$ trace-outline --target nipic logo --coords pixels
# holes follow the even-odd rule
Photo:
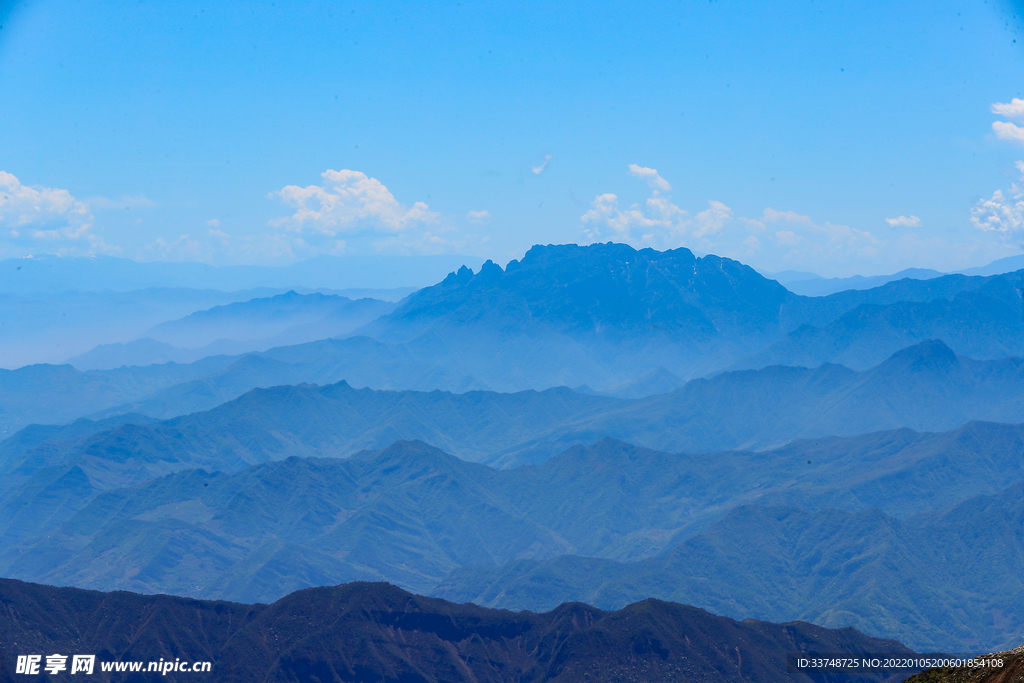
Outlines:
[[[17,657],[16,674],[23,674],[34,675],[39,673],[39,668],[42,657],[41,655],[22,655]]]
[[[43,655],[19,655],[16,662],[16,674],[37,675],[39,674],[43,659]],[[47,674],[54,675],[68,670],[69,655],[53,654],[45,656],[45,664],[42,668]],[[71,674],[83,673],[89,675],[93,673],[96,659],[95,655],[72,655],[71,660]]]
[[[62,673],[90,675],[94,673],[96,662],[96,655],[65,655],[57,653],[50,655],[21,655],[17,657],[15,674],[32,675],[39,675],[42,671],[51,675]],[[183,661],[179,658],[170,661],[162,658],[158,661],[100,661],[100,672],[115,672],[134,673],[143,672],[156,673],[165,676],[169,673],[210,673],[213,663],[209,661]],[[70,672],[68,662],[70,658]]]

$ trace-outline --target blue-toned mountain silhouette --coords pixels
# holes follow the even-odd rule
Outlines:
[[[392,310],[396,304],[367,298],[354,300],[341,296],[316,293],[303,294],[291,291],[279,295],[223,305],[192,313],[180,319],[161,323],[145,332],[145,336],[132,342],[101,345],[84,354],[69,359],[68,363],[81,370],[109,369],[134,365],[141,366],[165,362],[189,363],[209,356],[238,354],[346,335]]]
[[[140,411],[159,418],[207,409],[258,387],[307,382],[323,384],[346,380],[353,385],[383,389],[515,391],[565,386],[614,391],[632,397],[666,388],[665,381],[643,382],[652,377],[690,379],[726,369],[791,364],[813,367],[829,362],[865,370],[904,347],[930,339],[940,339],[957,354],[986,360],[1020,355],[1024,331],[1015,274],[980,277],[954,275],[925,280],[903,279],[874,289],[842,292],[826,297],[800,297],[736,261],[712,256],[697,258],[685,248],[664,252],[606,245],[536,247],[504,269],[490,263],[474,274],[467,267],[408,298],[398,309],[342,339],[327,339],[234,358],[207,358],[197,368],[174,365],[80,373],[47,365],[0,372],[0,426],[10,432],[31,422],[61,422],[109,411]]]
[[[778,618],[790,612],[823,624],[852,625],[926,647],[972,648],[1002,644],[1024,621],[1015,614],[1014,554],[1000,553],[989,574],[1003,587],[964,616],[953,617],[989,547],[1020,547],[1018,486],[1024,481],[1024,433],[1020,426],[973,423],[952,433],[921,434],[906,430],[795,443],[775,451],[672,455],[607,439],[588,447],[572,448],[540,466],[501,471],[458,459],[418,442],[404,442],[344,459],[292,458],[229,472],[190,469],[157,478],[138,479],[148,462],[124,440],[119,451],[80,454],[64,467],[53,466],[0,497],[0,572],[7,576],[48,583],[238,600],[272,601],[295,589],[354,580],[386,580],[410,589],[517,608],[546,609],[571,598],[619,607],[643,593],[710,606],[723,613]],[[796,527],[751,526],[739,511],[752,504],[769,511],[783,508]],[[871,602],[872,587],[918,570],[923,562],[937,565],[880,602]],[[831,614],[823,608],[839,589],[851,595],[847,612]],[[986,517],[1007,522],[973,537],[964,531]],[[773,564],[762,563],[757,544],[768,544],[779,559]],[[979,558],[946,566],[935,559],[942,555]],[[884,525],[885,533],[870,531],[862,520]],[[849,563],[853,552],[876,560]],[[934,594],[907,611],[920,593]],[[699,564],[685,560],[702,547]],[[774,580],[774,593],[758,588]],[[1005,617],[992,625],[993,609]],[[931,542],[931,554],[915,555]]]
[[[102,662],[211,662],[210,673],[167,674],[167,681],[195,678],[218,682],[259,681],[378,681],[474,683],[607,683],[633,680],[660,683],[688,680],[776,683],[808,683],[819,678],[787,673],[785,652],[885,653],[910,656],[912,651],[896,641],[868,637],[852,629],[832,630],[800,622],[778,624],[748,620],[740,622],[683,605],[647,600],[612,613],[579,604],[566,604],[546,614],[513,613],[412,595],[385,583],[358,583],[296,592],[271,605],[250,605],[123,593],[103,593],[0,580],[0,599],[6,610],[0,625],[0,661],[11,662],[28,653],[96,653],[94,679],[119,681],[127,675],[102,673]],[[841,679],[849,683],[882,683],[889,680],[883,673],[869,673]],[[0,669],[0,682],[17,681],[13,665]]]
[[[336,297],[290,294],[214,308],[153,329],[163,340],[133,351],[162,353],[169,341],[275,338],[294,333],[316,338],[333,314],[334,336],[240,355],[103,370],[41,365],[0,372],[0,465],[0,574],[41,582],[250,601],[271,601],[299,588],[356,580],[389,581],[404,588],[504,607],[546,609],[573,598],[617,608],[650,595],[682,600],[738,617],[796,618],[903,638],[914,646],[969,650],[1009,646],[1024,627],[1018,582],[1024,409],[1020,274],[903,279],[822,297],[799,296],[734,260],[606,245],[536,247],[503,269],[488,261],[476,274],[465,267],[396,305]],[[979,596],[979,580],[995,588]]]

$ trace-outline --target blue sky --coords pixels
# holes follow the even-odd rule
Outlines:
[[[769,271],[792,269],[835,275],[888,273],[912,266],[954,271],[1020,252],[1024,234],[1024,129],[1024,37],[1021,5],[1004,0],[917,3],[724,0],[660,3],[127,2],[32,0],[4,4],[0,14],[0,256],[107,253],[142,260],[196,260],[212,263],[287,263],[321,253],[465,253],[505,262],[537,243],[613,241],[726,255]]]

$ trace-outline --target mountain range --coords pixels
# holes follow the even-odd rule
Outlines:
[[[0,293],[0,367],[12,370],[37,363],[62,363],[67,359],[105,343],[133,340],[155,325],[215,306],[279,294],[280,290],[260,289],[229,292],[184,288],[153,288],[131,292],[114,292]]]
[[[1024,476],[1020,273],[906,278],[820,297],[800,296],[729,258],[608,245],[534,246],[521,261],[462,269],[396,303],[292,292],[218,304],[151,327],[131,345],[101,347],[75,361],[83,367],[37,365],[0,373],[0,519],[0,574],[32,581],[223,600],[274,601],[297,589],[349,581],[388,581],[404,589],[491,606],[547,610],[577,599],[615,610],[650,596],[688,602],[729,616],[808,620],[899,638],[916,647],[971,651],[1012,645],[1024,623],[1020,610]],[[261,351],[114,369],[121,359],[190,359],[250,347]]]
[[[926,301],[905,300],[887,304],[863,303],[824,325],[805,324],[763,349],[734,364],[732,368],[759,368],[768,365],[791,365],[813,367],[825,362],[842,364],[855,369],[864,369],[880,362],[895,348],[901,348],[928,338],[941,339],[960,354],[976,358],[990,359],[1023,354],[1024,346],[1021,321],[1024,314],[1021,297],[1020,283],[1004,277],[993,277],[977,288]]]
[[[793,271],[785,271],[778,273],[763,272],[764,276],[774,279],[794,293],[806,296],[827,296],[841,291],[871,289],[895,281],[907,278],[921,280],[925,280],[943,276],[945,273],[929,269],[909,268],[890,275],[866,276],[856,275],[848,277],[825,278],[812,273]],[[1008,266],[1005,271],[1001,270],[989,274],[997,274],[1019,269]]]
[[[823,296],[851,289],[870,289],[890,282],[907,278],[925,280],[943,276],[945,273],[929,269],[908,268],[890,275],[837,277],[826,278],[814,273],[795,271],[783,271],[776,273],[761,271],[765,276],[778,282],[794,293],[809,296]],[[999,259],[986,265],[962,270],[958,274],[973,276],[989,276],[1018,271],[1024,268],[1024,254]]]
[[[69,360],[69,364],[80,370],[112,369],[126,365],[148,365],[167,362],[188,363],[210,356],[221,355],[237,355],[292,344],[297,344],[346,335],[392,310],[395,303],[366,298],[354,300],[341,296],[318,293],[302,294],[291,291],[272,297],[250,299],[195,312],[180,319],[161,323],[143,333],[144,337],[131,342],[101,345]]]
[[[1003,649],[1019,644],[1024,618],[1024,583],[1018,570],[1024,561],[1024,485],[1018,482],[997,495],[972,498],[948,509],[899,520],[876,509],[854,512],[827,509],[811,512],[790,507],[753,505],[737,507],[716,523],[662,555],[630,563],[567,555],[542,561],[519,560],[498,568],[459,568],[432,593],[453,601],[472,601],[493,607],[542,610],[566,600],[583,600],[611,610],[643,595],[690,603],[721,614],[771,619],[783,614],[827,626],[841,624],[900,639],[918,649],[975,652]]]
[[[476,275],[466,268],[408,298],[393,312],[359,331],[381,341],[419,348],[444,338],[448,353],[459,358],[460,366],[489,387],[505,389],[525,379],[533,389],[556,384],[602,387],[636,379],[660,367],[685,379],[708,374],[740,362],[753,368],[779,363],[772,359],[760,362],[757,355],[794,333],[814,327],[840,325],[843,337],[850,337],[850,327],[872,341],[870,352],[848,353],[854,368],[871,367],[901,348],[932,338],[940,338],[959,354],[990,360],[1021,352],[1024,335],[1018,273],[985,278],[954,275],[927,280],[903,279],[873,289],[844,291],[827,297],[799,297],[743,264],[714,256],[696,257],[686,248],[662,252],[609,243],[579,247],[572,245],[533,247],[521,261],[511,261],[504,270],[488,261]],[[834,349],[808,348],[800,365],[811,367],[838,360]],[[916,306],[917,316],[908,316],[904,308]]]
[[[800,622],[776,624],[750,620],[739,622],[687,606],[649,599],[612,613],[579,604],[568,604],[543,614],[506,612],[411,595],[387,584],[359,583],[296,592],[270,605],[248,605],[126,593],[102,593],[0,580],[0,596],[6,615],[0,622],[0,683],[24,679],[13,671],[17,656],[32,653],[95,653],[94,680],[132,680],[131,675],[103,672],[103,662],[211,662],[209,674],[164,672],[162,680],[261,681],[316,681],[456,683],[572,683],[640,680],[656,683],[685,680],[774,683],[822,681],[829,683],[886,683],[897,679],[879,674],[816,678],[786,672],[786,652],[812,652],[912,654],[898,642],[868,637],[852,629],[831,630]]]
[[[344,459],[290,458],[228,473],[189,469],[152,479],[175,465],[158,456],[143,464],[137,450],[87,454],[62,467],[42,468],[23,485],[0,496],[0,571],[6,576],[49,583],[251,601],[274,600],[294,589],[354,580],[386,580],[412,590],[513,608],[546,609],[572,598],[617,608],[645,593],[690,602],[725,614],[787,620],[791,614],[831,626],[853,625],[919,646],[962,650],[1003,644],[1024,617],[1014,611],[1016,555],[985,548],[1021,548],[1018,490],[1024,481],[1024,427],[975,423],[948,434],[916,434],[909,430],[795,443],[777,451],[670,455],[611,440],[569,450],[541,465],[501,471],[455,458],[418,442],[404,442]],[[985,562],[992,578],[1002,577],[1001,590],[988,597],[978,596],[965,616],[957,608]],[[872,591],[902,575],[913,578],[882,601]],[[990,535],[965,532],[989,518],[1009,520]],[[827,612],[831,590],[850,596],[843,611]],[[779,561],[763,563],[768,548]]]
[[[1024,423],[1024,399],[1020,392],[1022,360],[979,361],[958,357],[941,342],[931,341],[903,350],[875,368],[860,373],[830,364],[813,369],[774,366],[760,370],[727,372],[710,379],[693,380],[676,391],[631,401],[561,388],[508,394],[474,391],[464,393],[360,390],[344,382],[324,386],[302,385],[256,389],[223,404],[221,400],[239,388],[199,379],[156,395],[160,400],[129,404],[111,412],[107,420],[121,414],[173,415],[199,403],[217,407],[167,420],[121,420],[115,429],[98,422],[87,440],[47,446],[49,459],[71,460],[76,452],[103,452],[129,440],[138,457],[229,471],[243,466],[293,455],[343,457],[363,449],[380,449],[399,439],[419,439],[464,459],[506,468],[543,461],[572,446],[610,437],[669,452],[705,452],[730,449],[767,449],[798,439],[853,435],[904,427],[920,431],[947,431],[974,420],[1008,423]],[[264,372],[269,384],[286,378],[256,357],[249,357],[253,373]]]
[[[814,298],[797,296],[738,262],[711,256],[697,258],[686,249],[662,252],[610,245],[536,247],[504,269],[488,262],[477,274],[464,267],[435,286],[415,292],[390,313],[352,332],[348,339],[327,339],[224,360],[203,359],[213,366],[184,370],[172,363],[145,369],[148,382],[136,383],[136,372],[98,371],[76,375],[75,371],[35,366],[0,374],[0,425],[9,431],[34,421],[59,422],[121,409],[165,417],[206,409],[264,385],[348,381],[351,385],[386,389],[519,391],[564,385],[602,391],[614,389],[632,397],[665,387],[677,383],[730,368],[760,368],[776,363],[816,367],[842,359],[855,369],[867,369],[908,345],[938,337],[958,354],[984,360],[1016,355],[1024,332],[1015,275],[980,277],[951,275],[925,281],[904,279],[873,289]],[[39,380],[46,391],[13,399],[11,387]],[[84,386],[110,385],[109,395],[83,394]],[[56,386],[45,379],[48,373],[62,374],[65,380]]]

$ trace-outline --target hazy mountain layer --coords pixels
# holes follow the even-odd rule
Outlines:
[[[929,301],[901,301],[884,305],[873,303],[862,304],[823,326],[804,325],[762,350],[733,365],[733,369],[758,368],[770,365],[790,365],[814,367],[824,362],[838,363],[855,369],[865,369],[879,363],[896,348],[902,348],[926,339],[940,339],[959,354],[980,359],[990,359],[1021,355],[1024,350],[1024,331],[1019,283],[1011,279],[995,277],[976,289]]]
[[[578,393],[564,388],[513,394],[353,390],[346,382],[320,387],[306,385],[255,390],[210,410],[154,424],[107,429],[97,425],[88,439],[48,445],[45,462],[70,461],[80,452],[102,453],[130,442],[133,456],[142,460],[231,471],[247,465],[290,456],[343,456],[365,449],[380,449],[399,439],[418,439],[465,459],[507,467],[545,460],[573,445],[611,437],[668,452],[702,452],[741,448],[765,449],[799,439],[854,435],[907,426],[920,432],[954,429],[973,419],[1007,423],[1024,422],[1021,360],[977,361],[957,357],[940,342],[928,342],[900,352],[876,368],[859,373],[835,365],[811,369],[778,367],[721,374],[711,380],[694,380],[672,393],[631,401]],[[271,383],[291,366],[248,356],[251,375]],[[158,400],[126,407],[133,412],[170,413],[183,399],[170,389]],[[188,388],[188,398],[200,395],[215,403],[233,387],[198,380]],[[0,472],[4,472],[2,455],[14,446],[0,446]]]
[[[210,357],[189,365],[169,363],[157,366],[122,368],[114,370],[81,372],[68,365],[35,365],[12,370],[0,370],[0,435],[6,437],[31,423],[57,424],[66,423],[101,410],[121,405],[137,396],[152,394],[162,389],[220,372],[237,360],[225,357]],[[116,413],[132,412],[121,410]]]
[[[911,653],[898,642],[869,637],[850,629],[831,630],[799,622],[775,624],[750,620],[739,622],[684,605],[647,600],[613,613],[578,604],[563,605],[545,614],[511,613],[412,595],[387,584],[360,583],[296,592],[271,605],[247,605],[125,593],[102,593],[0,580],[0,598],[5,606],[5,618],[0,623],[0,681],[17,681],[11,661],[26,653],[97,653],[95,681],[123,680],[125,674],[102,673],[99,661],[212,661],[210,674],[165,674],[166,681],[183,681],[199,677],[213,681],[402,681],[468,683],[570,683],[639,680],[655,683],[686,680],[776,683],[809,683],[812,678],[786,672],[785,652]],[[878,674],[842,680],[856,683],[885,680]]]
[[[523,445],[511,446],[500,457],[487,456],[483,461],[505,468],[546,459],[556,449],[609,436],[663,451],[710,451],[729,448],[765,449],[796,439],[818,438],[828,435],[849,436],[905,426],[918,431],[942,431],[955,428],[972,419],[1011,423],[1024,422],[1024,362],[1017,358],[981,362],[958,357],[941,342],[931,341],[900,351],[878,366],[860,373],[837,365],[824,365],[814,369],[774,366],[758,370],[723,373],[710,379],[693,380],[675,392],[624,403],[604,412],[563,425]]]
[[[196,348],[224,339],[243,341],[261,341],[268,340],[277,346],[304,342],[344,335],[391,311],[395,304],[371,299],[352,300],[345,297],[315,293],[304,295],[291,291],[282,295],[219,306],[191,314],[181,319],[162,323],[149,330],[146,335],[158,340],[183,347]]]
[[[217,408],[138,429],[126,426],[139,453],[162,453],[173,460],[226,470],[289,455],[343,456],[365,448],[382,448],[397,439],[420,439],[463,458],[509,467],[543,460],[568,447],[610,436],[669,452],[773,447],[797,438],[817,438],[831,434],[851,435],[907,426],[917,430],[941,431],[956,428],[972,418],[1011,423],[1024,422],[1024,407],[1019,393],[1021,366],[1020,360],[978,361],[956,357],[943,344],[934,342],[907,349],[869,371],[858,373],[834,365],[811,369],[777,367],[721,374],[710,380],[696,380],[669,394],[629,401],[559,389],[511,394],[355,390],[346,383],[321,387],[305,385],[252,391]],[[157,395],[158,400],[126,406],[131,412],[172,413],[182,400],[177,387]],[[251,374],[270,384],[293,367],[254,356],[245,358]],[[198,380],[188,386],[187,397],[204,396],[213,404],[235,387]],[[102,452],[105,438],[116,442],[124,437],[95,427],[90,447]],[[78,446],[70,441],[62,447],[67,457]]]
[[[1024,427],[977,423],[947,434],[916,434],[908,430],[793,444],[779,451],[670,455],[607,439],[588,448],[576,447],[539,466],[501,471],[457,459],[420,443],[406,442],[345,460],[292,458],[227,474],[188,470],[147,482],[140,478],[182,465],[158,456],[149,459],[89,453],[62,467],[49,466],[0,500],[0,572],[7,576],[51,583],[241,600],[273,600],[297,588],[361,579],[384,579],[410,589],[427,592],[458,566],[499,566],[516,559],[576,554],[627,560],[647,559],[680,543],[738,505],[751,503],[799,505],[806,509],[882,510],[899,518],[942,509],[975,495],[996,492],[1008,482],[1024,480]],[[113,487],[118,477],[133,486]]]
[[[865,276],[858,275],[840,278],[826,278],[809,273],[800,273],[788,272],[773,274],[765,273],[765,276],[777,280],[794,293],[806,296],[825,296],[843,291],[869,289],[881,286],[887,283],[907,278],[921,280],[932,279],[946,274],[932,269],[909,268],[891,275]],[[1006,270],[1015,270],[1013,267]]]
[[[697,258],[686,248],[662,252],[610,243],[580,247],[573,245],[534,246],[521,261],[511,261],[504,270],[489,262],[475,275],[466,268],[408,298],[391,314],[367,326],[361,332],[385,342],[401,342],[414,349],[439,337],[447,342],[445,347],[474,378],[493,389],[541,387],[549,382],[602,388],[629,382],[661,368],[684,379],[706,375],[753,354],[803,326],[828,324],[861,307],[935,303],[930,307],[917,306],[917,318],[900,325],[897,312],[884,321],[865,320],[862,337],[871,339],[870,356],[851,354],[858,369],[874,365],[901,348],[931,338],[941,338],[959,354],[982,358],[998,358],[1021,353],[1024,334],[1016,282],[1011,275],[988,278],[953,275],[926,280],[904,279],[862,291],[845,291],[826,297],[800,297],[738,262],[713,256]],[[838,360],[823,349],[808,354],[810,367]],[[756,354],[744,367],[763,367],[776,361],[759,362]]]
[[[127,343],[106,344],[70,359],[68,363],[81,370],[118,368],[124,365],[144,365],[169,362],[192,362],[211,355],[237,355],[254,351],[263,351],[273,347],[344,336],[393,309],[396,304],[372,299],[352,300],[342,296],[313,293],[304,295],[291,291],[274,297],[253,299],[198,311],[180,319],[161,323],[145,332],[146,337]]]
[[[391,314],[360,329],[367,337],[285,346],[194,373],[184,382],[174,366],[149,369],[158,388],[134,385],[116,373],[102,376],[113,389],[110,396],[91,396],[82,389],[90,380],[75,376],[34,396],[5,397],[10,387],[35,372],[28,369],[0,377],[0,424],[9,427],[32,421],[60,422],[110,409],[131,410],[162,418],[210,408],[256,387],[305,382],[331,383],[344,379],[354,385],[381,388],[462,391],[484,389],[508,391],[584,385],[598,391],[610,388],[629,397],[666,388],[664,380],[645,384],[644,377],[690,378],[711,373],[733,364],[758,365],[779,361],[815,365],[841,357],[861,368],[869,366],[910,343],[937,336],[961,354],[989,359],[1017,353],[1024,326],[1016,312],[1016,276],[970,277],[955,274],[925,281],[904,279],[870,290],[841,292],[827,297],[799,297],[738,262],[711,256],[698,259],[685,249],[663,252],[610,245],[536,247],[504,270],[490,263],[476,274],[464,268],[438,284],[415,293]],[[78,404],[78,413],[64,409]]]
[[[521,261],[511,261],[504,270],[488,261],[476,275],[466,268],[408,298],[394,313],[365,328],[362,332],[380,340],[419,348],[426,340],[443,339],[448,352],[479,381],[494,388],[524,388],[554,384],[602,386],[633,380],[661,366],[685,378],[728,365],[727,359],[748,353],[779,337],[779,308],[794,296],[779,284],[734,261],[713,256],[697,258],[686,248],[663,252],[610,243],[580,247],[573,245],[532,247]],[[504,362],[495,364],[492,359],[499,349]]]
[[[944,511],[901,521],[876,510],[848,512],[829,509],[813,512],[784,507],[743,506],[664,555],[629,564],[581,557],[562,557],[542,562],[517,561],[499,569],[459,569],[434,592],[437,596],[502,608],[543,610],[566,600],[583,600],[608,609],[623,605],[641,596],[688,602],[722,614],[806,620],[827,626],[844,625],[900,639],[918,649],[982,653],[1017,645],[1024,622],[1024,576],[1024,485],[1017,483],[996,495],[973,498]]]
[[[283,386],[253,390],[213,409],[160,422],[114,417],[98,422],[78,421],[81,439],[71,440],[60,428],[34,426],[17,434],[10,444],[0,442],[0,472],[4,472],[4,453],[12,460],[48,438],[60,442],[45,444],[46,462],[70,462],[87,453],[101,454],[118,450],[130,443],[130,457],[151,461],[174,462],[215,470],[234,471],[251,464],[297,456],[344,457],[365,449],[380,449],[400,439],[420,439],[468,461],[501,455],[501,444],[529,441],[567,423],[623,405],[622,400],[578,393],[565,388],[507,394],[488,392],[398,392],[355,389],[343,382],[322,387],[311,385]]]
[[[149,289],[126,292],[100,292],[60,291],[49,293],[0,293],[0,368],[13,369],[39,363],[60,363],[71,357],[88,351],[98,345],[136,338],[154,325],[210,307],[280,293],[266,289],[229,292],[183,288],[170,289]],[[8,280],[0,280],[1,290]],[[3,269],[4,261],[0,261],[0,273]]]

